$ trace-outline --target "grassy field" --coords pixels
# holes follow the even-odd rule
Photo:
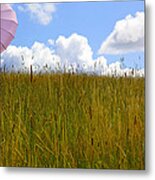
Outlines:
[[[144,152],[145,154],[144,145],[144,78],[122,78],[102,77],[82,75],[56,74],[48,75],[35,75],[31,84],[28,74],[5,74],[1,73],[0,76],[0,166],[46,167],[61,168],[77,168],[134,169],[145,169]]]

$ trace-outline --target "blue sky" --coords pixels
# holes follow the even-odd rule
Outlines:
[[[17,4],[13,5],[13,9],[16,11],[19,24],[16,34],[16,38],[12,41],[12,45],[19,46],[26,46],[30,48],[36,41],[41,42],[47,44],[48,39],[57,40],[60,35],[67,37],[71,36],[71,34],[76,33],[83,36],[87,38],[90,46],[93,52],[93,58],[98,58],[98,51],[102,44],[114,29],[116,22],[125,18],[129,14],[133,16],[138,12],[144,12],[144,1],[129,1],[127,2],[90,2],[68,3],[60,3],[56,4],[56,9],[52,16],[51,22],[46,25],[43,25],[39,23],[30,16],[28,12],[19,10],[19,6],[23,6],[25,4]],[[127,67],[133,67],[137,66],[140,68],[144,68],[144,52],[140,51],[135,51],[137,52],[122,53],[114,55],[112,54],[103,54],[106,59],[110,63],[117,61],[123,56],[125,60],[124,62]]]

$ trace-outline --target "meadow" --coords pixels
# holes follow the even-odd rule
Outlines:
[[[145,129],[144,92],[144,78],[120,77],[109,77],[80,74],[82,75],[70,74],[46,74],[34,75],[31,83],[29,74],[7,73],[1,73],[0,76],[0,166],[41,167],[64,168],[81,168],[114,169],[145,169],[145,146],[144,141]]]

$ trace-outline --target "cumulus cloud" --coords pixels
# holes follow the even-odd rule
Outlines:
[[[113,31],[102,44],[98,52],[100,53],[98,54],[123,54],[131,52],[144,51],[144,12],[138,12],[134,15],[136,16],[129,15],[125,17],[126,18],[117,22],[116,23]]]
[[[55,44],[55,41],[52,39],[48,39],[48,44],[52,46],[56,45]]]
[[[55,41],[54,46],[49,46],[48,43],[52,43],[53,45],[53,40],[49,39],[47,44],[36,42],[33,44],[31,48],[26,47],[22,47],[10,46],[2,54],[2,70],[4,67],[6,71],[25,72],[29,72],[30,66],[31,64],[33,68],[33,71],[37,73],[40,72],[44,73],[45,72],[58,72],[83,73],[99,75],[112,76],[125,76],[123,75],[132,76],[144,76],[144,70],[138,70],[133,74],[132,69],[123,69],[120,62],[117,62],[110,64],[107,63],[107,59],[104,58],[104,56],[100,56],[93,60],[93,52],[86,37],[75,33],[68,37],[59,36],[57,40]]]
[[[89,46],[87,38],[83,36],[79,35],[75,33],[71,35],[71,36],[67,38],[63,36],[59,36],[57,40],[56,41],[56,51],[57,53],[65,63],[78,63],[76,64],[87,63],[85,64],[91,63],[92,59],[93,52],[92,51],[91,47]]]
[[[9,46],[6,51],[5,50],[2,54],[2,69],[5,67],[6,70],[9,71],[25,71],[25,72],[29,71],[30,65],[33,65],[34,70],[38,72],[46,70],[55,70],[60,62],[60,58],[55,53],[54,55],[51,49],[50,49],[42,43],[36,42],[35,42],[31,48],[23,47]]]
[[[56,11],[56,5],[51,3],[46,3],[40,4],[34,3],[36,4],[27,4],[18,6],[18,9],[23,12],[27,12],[33,20],[38,22],[39,24],[43,25],[47,25],[52,21],[54,12]]]

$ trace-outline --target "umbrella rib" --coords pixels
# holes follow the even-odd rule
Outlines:
[[[17,25],[18,27],[18,22],[17,17],[15,12],[9,4],[7,4],[1,5],[0,3],[0,47],[1,45],[0,53],[4,51],[9,45],[14,38],[16,31]]]
[[[16,24],[17,26],[18,24],[16,21],[3,18],[0,18],[0,20],[3,20],[8,22],[12,22]]]
[[[12,10],[10,9],[1,9],[1,12],[10,12]]]
[[[2,43],[1,44],[4,49],[6,49],[5,45]]]
[[[6,8],[1,9],[3,8],[0,6],[1,13],[3,11],[11,11],[13,9],[11,8],[10,7],[6,9]]]
[[[7,32],[8,33],[12,36],[13,39],[14,37],[14,35],[10,32],[2,27],[1,28],[2,30]]]

